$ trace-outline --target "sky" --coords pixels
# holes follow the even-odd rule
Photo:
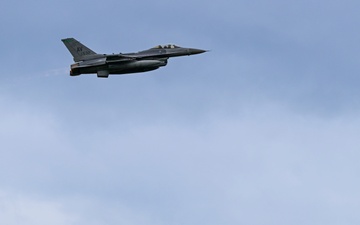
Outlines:
[[[359,137],[360,129],[360,83],[359,73],[360,49],[360,28],[359,1],[351,0],[336,1],[234,0],[150,1],[108,0],[91,2],[82,0],[66,1],[27,1],[0,1],[0,38],[0,224],[13,225],[23,224],[32,225],[103,225],[190,225],[195,224],[218,225],[252,224],[256,225],[301,224],[359,224],[360,193]],[[69,37],[74,37],[98,53],[136,52],[161,44],[175,44],[180,46],[212,50],[204,54],[170,59],[167,66],[151,72],[128,75],[111,76],[107,79],[99,79],[94,75],[68,76],[72,57],[60,40]]]

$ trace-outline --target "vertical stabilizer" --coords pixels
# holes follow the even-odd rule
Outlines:
[[[73,38],[65,38],[67,39],[62,39],[62,41],[73,56],[75,62],[80,61],[82,60],[84,56],[97,54],[96,53],[84,45],[80,43],[80,42]]]

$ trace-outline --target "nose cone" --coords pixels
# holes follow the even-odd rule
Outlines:
[[[189,55],[198,54],[200,54],[206,52],[206,50],[197,49],[191,48],[189,50]]]

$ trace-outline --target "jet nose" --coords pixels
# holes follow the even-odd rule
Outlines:
[[[198,54],[202,54],[200,53],[208,52],[206,50],[198,49],[190,48],[189,51],[189,55]]]

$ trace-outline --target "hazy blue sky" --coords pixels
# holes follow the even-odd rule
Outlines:
[[[334,1],[244,0],[140,1],[42,1],[0,1],[0,63],[0,224],[13,225],[193,225],[286,224],[329,225],[360,224],[360,191],[360,140],[360,43],[360,1],[350,0]],[[96,75],[68,76],[72,57],[60,40],[73,36],[99,53],[128,52],[141,50],[160,44],[172,43],[177,45],[212,50],[201,55],[171,59],[166,67],[147,73],[98,79]]]

